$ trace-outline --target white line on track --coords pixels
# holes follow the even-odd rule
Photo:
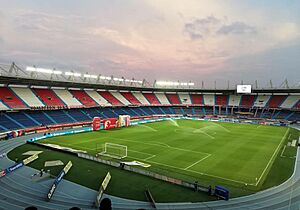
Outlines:
[[[185,170],[186,170],[201,162],[202,161],[211,156],[212,155],[208,155],[206,156],[194,163],[184,169]]]
[[[255,185],[256,187],[262,178],[264,174],[268,168],[269,166],[272,162],[277,153],[280,148],[280,147],[285,139],[290,129],[289,127],[286,132],[282,138],[279,144],[274,152],[267,165],[263,171]]]

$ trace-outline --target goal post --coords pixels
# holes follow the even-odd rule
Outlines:
[[[106,144],[102,145],[101,151],[97,154],[99,155],[106,156],[113,158],[120,159],[127,157],[127,146],[118,144],[110,143],[104,143]]]

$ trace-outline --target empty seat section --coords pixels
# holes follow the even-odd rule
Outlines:
[[[3,114],[5,113],[0,113],[0,125],[3,126],[9,130],[12,130],[20,128],[21,127]]]
[[[143,93],[143,94],[147,100],[148,100],[150,104],[155,105],[159,105],[160,103],[158,99],[156,97],[154,93]]]
[[[110,118],[115,118],[119,116],[120,115],[116,110],[115,112],[115,108],[105,108],[101,110],[101,114],[102,113],[106,116]]]
[[[97,110],[97,108],[88,108],[90,109],[85,109],[81,111],[84,112],[87,116],[91,118],[98,117],[104,117],[101,115],[100,114]]]
[[[52,111],[45,111],[45,113],[49,116],[55,121],[58,123],[72,123],[75,121],[69,117],[63,110],[54,110]]]
[[[155,113],[153,114],[164,114],[164,113],[161,109],[160,107],[155,107],[153,106],[149,108]]]
[[[117,92],[111,91],[111,94],[123,104],[126,105],[130,105],[131,103],[119,92]]]
[[[20,123],[26,127],[34,127],[39,125],[40,124],[36,123],[25,115],[24,113],[20,112],[13,112],[11,113],[7,113],[7,115],[8,115],[19,123]]]
[[[136,97],[130,92],[120,92],[123,97],[132,104],[135,105],[140,105],[141,103],[142,102],[138,101]]]
[[[86,93],[97,103],[102,106],[111,106],[111,103],[110,103],[103,97],[97,92],[93,90],[85,90]]]
[[[86,114],[86,113],[79,109],[71,109],[67,111],[66,111],[69,115],[73,117],[77,122],[87,121],[91,121],[92,119],[91,117]]]
[[[98,93],[111,104],[114,105],[123,105],[120,101],[113,96],[110,92],[106,91],[99,91]]]
[[[2,101],[11,108],[14,109],[19,109],[28,108],[25,103],[23,103],[21,99],[18,98],[9,88],[5,87],[0,87],[0,97],[1,101]]]
[[[166,95],[171,104],[178,104],[176,105],[181,104],[180,100],[177,94],[169,93],[170,94],[167,93]]]
[[[256,107],[260,107],[262,108],[266,106],[271,97],[270,95],[258,95],[256,98],[255,102],[254,100],[254,106]]]
[[[70,91],[74,97],[84,105],[84,106],[89,107],[93,107],[98,105],[85,91],[81,90],[70,90]]]
[[[156,92],[154,93],[156,97],[160,103],[161,104],[166,105],[170,105],[170,103],[165,94],[165,93],[160,92]]]
[[[203,95],[203,100],[205,105],[212,106],[216,105],[215,104],[215,95],[210,95],[206,94],[208,95]]]
[[[288,96],[280,95],[273,95],[269,101],[268,106],[270,108],[278,108],[286,98]]]
[[[252,107],[255,99],[255,96],[253,95],[243,95],[241,99],[241,106],[244,107],[248,108]]]
[[[82,107],[82,105],[68,90],[60,89],[55,89],[53,90],[58,97],[69,107]]]
[[[203,105],[204,104],[203,101],[203,96],[198,94],[191,94],[192,103],[198,105]]]
[[[290,95],[292,96],[288,96],[285,100],[280,106],[282,108],[293,108],[298,102],[300,98],[300,96],[296,95]]]
[[[178,93],[179,98],[182,104],[188,104],[188,105],[192,104],[190,96],[188,93]]]
[[[149,105],[150,103],[149,102],[144,96],[141,92],[132,92],[132,93],[139,102],[144,105]]]
[[[33,107],[40,107],[45,106],[36,96],[32,91],[30,88],[26,88],[12,87],[11,90],[13,90],[15,94],[25,102],[28,106]]]
[[[151,110],[148,108],[150,107],[142,107],[142,109],[146,114],[147,115],[151,115],[156,114]]]
[[[31,117],[35,120],[41,124],[39,125],[48,125],[55,124],[55,122],[52,122],[43,112],[39,111],[30,111],[32,112],[28,112],[26,113],[30,115],[30,117]]]
[[[241,95],[230,95],[229,98],[228,105],[231,106],[239,106],[241,102]]]
[[[183,113],[180,107],[175,107],[173,108],[175,113],[175,114],[179,114],[179,115],[183,114]]]
[[[0,111],[3,110],[8,110],[9,109],[0,99]]]
[[[54,90],[48,89],[38,89],[34,88],[33,91],[37,96],[40,100],[42,100],[45,105],[48,106],[65,106],[65,105],[62,101],[53,91]]]
[[[216,100],[215,98],[216,102],[216,105],[221,106],[227,106],[228,102],[228,96],[226,95],[216,95]]]

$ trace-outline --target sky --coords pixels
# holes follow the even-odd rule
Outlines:
[[[270,79],[278,87],[286,78],[291,84],[300,84],[300,0],[111,0],[107,1],[101,0],[25,0],[0,0],[0,63],[9,63],[13,61],[22,66],[35,66],[43,68],[54,68],[66,71],[72,70],[78,72],[129,78],[144,79],[150,82],[155,80],[182,81],[191,81],[198,85],[203,81],[209,86],[216,81],[219,85],[243,81],[250,84],[257,80],[261,86],[266,86]]]

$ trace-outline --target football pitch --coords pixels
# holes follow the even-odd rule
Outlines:
[[[294,154],[290,152],[284,147],[291,136],[290,132],[291,128],[273,126],[242,124],[223,123],[208,121],[181,120],[170,120],[152,123],[142,124],[123,128],[78,134],[74,135],[55,137],[40,141],[40,143],[47,144],[54,144],[79,150],[83,150],[90,154],[95,155],[100,152],[102,146],[106,143],[112,143],[127,146],[128,151],[128,155],[124,160],[129,161],[135,160],[152,165],[146,169],[176,178],[181,178],[188,181],[202,180],[206,180],[205,183],[219,183],[227,185],[244,186],[252,186],[255,191],[260,188],[268,174],[277,156],[281,156],[290,158],[294,158]]]

